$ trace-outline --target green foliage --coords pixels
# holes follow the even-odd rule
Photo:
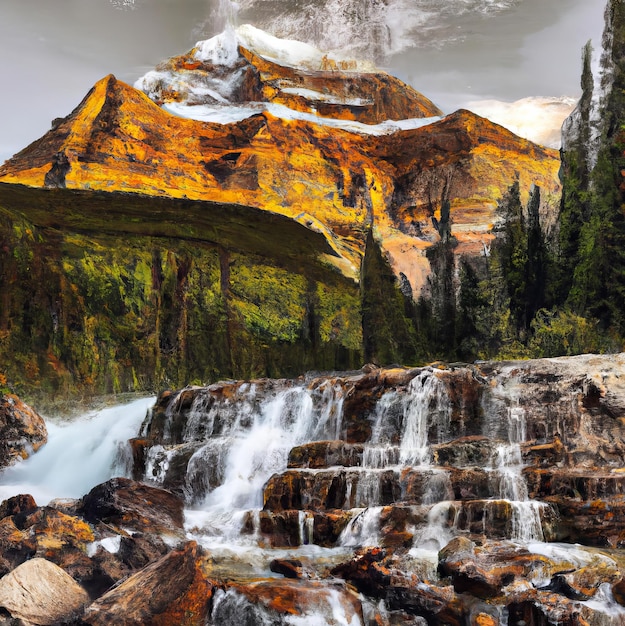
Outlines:
[[[605,339],[602,338],[598,330],[598,322],[578,315],[567,309],[549,311],[541,308],[537,313],[532,323],[532,338],[529,344],[529,349],[532,356],[551,357],[603,351],[606,347]]]
[[[365,257],[362,266],[361,286],[362,304],[362,322],[364,351],[365,361],[382,365],[397,363],[414,363],[418,358],[418,345],[414,321],[410,303],[400,289],[396,278],[392,270],[370,230],[367,237]]]
[[[25,397],[43,396],[60,398],[86,394],[149,390],[232,376],[295,375],[309,369],[353,368],[362,365],[360,294],[358,286],[330,269],[324,271],[303,259],[299,267],[284,267],[279,260],[242,252],[234,254],[210,245],[190,245],[183,240],[135,236],[125,239],[101,235],[88,236],[36,228],[0,207],[0,360],[5,378]]]

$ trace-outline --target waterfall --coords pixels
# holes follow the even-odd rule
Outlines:
[[[400,460],[403,465],[426,465],[430,463],[429,431],[430,425],[434,425],[436,429],[437,442],[443,442],[448,435],[451,416],[451,407],[448,395],[445,387],[438,377],[430,370],[425,370],[410,381],[408,392],[404,401],[404,429],[400,445]]]
[[[496,464],[494,468],[495,479],[497,483],[497,497],[509,501],[512,508],[511,519],[511,539],[525,542],[544,540],[541,518],[541,510],[546,506],[542,503],[529,500],[527,485],[522,473],[523,465],[521,445],[527,438],[526,413],[525,409],[519,405],[519,399],[513,391],[511,398],[511,405],[506,408],[506,418],[508,442],[497,447]]]
[[[361,626],[362,622],[358,614],[354,611],[350,611],[339,590],[330,587],[311,591],[310,606],[305,607],[300,615],[281,615],[260,603],[253,603],[242,594],[232,589],[225,591],[217,589],[214,599],[211,623],[218,624],[244,626]]]
[[[136,436],[149,408],[154,404],[154,397],[138,399],[128,403],[90,412],[73,421],[61,422],[48,420],[48,443],[28,459],[8,468],[1,474],[0,501],[11,496],[21,493],[31,493],[39,505],[46,504],[53,498],[78,498],[89,492],[94,486],[115,476],[128,475],[130,469],[128,440]]]
[[[433,550],[438,551],[448,543],[454,537],[457,527],[459,510],[457,506],[454,502],[444,501],[433,505],[428,513],[427,524],[415,535],[414,546],[420,550]]]
[[[378,546],[380,543],[380,518],[382,511],[382,507],[371,506],[360,510],[353,516],[341,534],[338,541],[338,545],[347,547]]]
[[[211,402],[208,412],[211,429],[215,434],[192,455],[187,466],[186,486],[191,495],[191,500],[202,513],[193,516],[199,536],[219,537],[236,536],[245,521],[245,512],[263,508],[263,486],[271,476],[286,469],[289,452],[293,447],[306,442],[338,439],[342,428],[342,408],[344,392],[341,386],[325,381],[313,389],[302,385],[279,390],[261,398],[254,386],[239,389],[237,396],[243,405],[228,400]],[[199,433],[199,422],[195,411],[202,412],[194,402],[186,428]],[[312,520],[302,518],[302,538],[310,540],[312,535]]]

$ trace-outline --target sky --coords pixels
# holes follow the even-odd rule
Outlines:
[[[96,81],[110,73],[130,84],[164,58],[189,50],[197,40],[213,36],[220,25],[217,13],[221,0],[0,0],[0,75],[4,97],[0,98],[0,163],[45,133],[54,119],[69,114]],[[398,33],[402,23],[409,24],[397,11],[381,18],[396,44],[379,64],[435,101],[446,112],[485,99],[506,102],[534,96],[578,97],[581,47],[591,37],[599,47],[605,0],[409,0],[389,0],[384,7],[416,6],[427,17],[407,32]],[[286,0],[280,3],[263,0],[241,0],[241,21],[253,21],[278,35],[304,36],[310,30],[297,12],[304,3]],[[318,25],[331,8],[344,16],[366,0],[311,0],[312,20]],[[365,50],[367,29],[348,23],[332,34],[338,46],[343,41],[362,41]],[[293,14],[285,13],[284,6],[293,5]]]

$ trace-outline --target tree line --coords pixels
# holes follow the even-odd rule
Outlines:
[[[622,351],[625,345],[625,1],[609,0],[606,6],[599,79],[595,81],[592,70],[592,47],[589,41],[582,50],[581,99],[564,128],[561,155],[562,194],[557,225],[549,233],[540,220],[541,191],[537,186],[529,190],[529,200],[523,205],[519,180],[513,181],[498,206],[499,221],[492,242],[480,257],[461,257],[453,252],[457,244],[452,234],[448,197],[441,198],[441,220],[435,223],[441,240],[427,251],[432,271],[426,295],[416,303],[405,297],[401,323],[395,320],[392,328],[401,330],[402,348],[365,345],[365,355],[369,360],[404,361],[410,352],[412,361],[423,362],[438,359],[468,361],[491,358],[522,358]],[[369,306],[363,307],[365,337]],[[367,322],[371,328],[379,321],[373,317]],[[396,285],[393,297],[397,298],[401,285]]]

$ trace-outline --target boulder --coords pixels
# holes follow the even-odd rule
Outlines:
[[[384,549],[373,548],[368,550],[357,551],[352,559],[333,568],[330,573],[334,576],[344,579],[354,586],[360,593],[376,598],[384,598],[391,581],[391,572],[384,563],[387,553]]]
[[[466,609],[461,599],[450,586],[439,585],[413,580],[390,586],[386,594],[386,604],[392,610],[400,610],[406,613],[423,617],[427,620],[427,624],[443,624],[451,626],[463,626],[465,622]]]
[[[296,559],[275,559],[270,562],[270,570],[275,573],[281,574],[286,578],[297,579],[308,578],[309,576],[300,560]]]
[[[81,613],[89,598],[85,590],[58,566],[42,558],[34,558],[22,564],[0,580],[0,607],[4,608],[14,617],[39,626],[50,626],[66,622]]]
[[[456,593],[468,593],[476,597],[486,600],[500,596],[504,593],[504,588],[510,585],[517,579],[529,579],[534,571],[544,572],[553,566],[547,558],[531,553],[526,549],[511,543],[486,542],[483,546],[478,548],[473,542],[464,537],[456,537],[439,552],[439,563],[438,568],[441,575],[450,579]]]
[[[195,542],[188,542],[132,576],[102,596],[87,608],[82,619],[84,623],[93,626],[107,626],[111,624],[122,626],[141,626],[148,624],[155,626],[205,626],[213,593],[213,585],[206,577],[202,570],[202,551]]]
[[[37,544],[35,539],[27,530],[23,530],[17,527],[13,518],[10,516],[0,520],[0,553],[3,561],[0,565],[5,572],[9,571],[35,555],[37,551]]]
[[[348,444],[342,441],[320,441],[305,444],[292,448],[289,453],[288,464],[288,468],[307,468],[314,469],[327,468],[335,466],[343,466],[347,467],[358,466],[362,465],[363,446],[356,444]]]
[[[307,623],[310,619],[312,623],[347,624],[359,623],[362,612],[359,596],[339,582],[283,579],[270,579],[243,584],[232,584],[224,595],[216,598],[212,624],[231,624],[236,623],[233,618],[241,619],[242,614],[248,616],[247,624]]]
[[[142,532],[177,536],[183,537],[183,502],[171,492],[125,478],[114,478],[93,488],[83,499],[81,511],[85,519],[93,523],[102,522],[106,524]]]
[[[0,503],[0,520],[4,519],[5,517],[20,514],[29,514],[37,509],[37,505],[33,497],[28,494],[19,494],[21,495],[14,496]]]
[[[47,440],[47,430],[44,420],[31,408],[14,395],[0,395],[0,468],[8,466],[17,460],[25,458],[45,444]]]

